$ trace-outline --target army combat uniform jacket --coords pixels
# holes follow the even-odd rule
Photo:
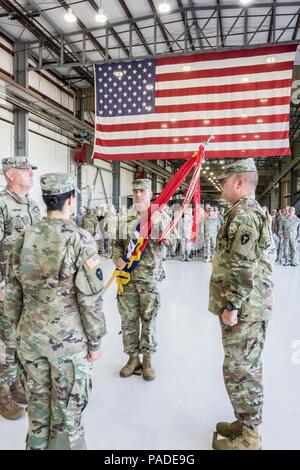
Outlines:
[[[0,192],[0,284],[3,284],[4,278],[5,278],[6,262],[8,255],[18,236],[25,231],[28,227],[36,222],[40,219],[40,212],[37,205],[29,196],[19,197],[19,196],[7,188]]]
[[[32,226],[17,241],[8,262],[8,282],[5,303],[5,315],[11,323],[17,325],[17,338],[18,348],[28,357],[43,353],[50,356],[78,353],[83,350],[96,350],[100,347],[101,339],[106,330],[102,306],[103,281],[99,258],[94,240],[86,231],[76,226],[71,220],[43,218],[40,222]]]
[[[227,302],[231,302],[239,311],[239,319],[246,321],[261,321],[270,319],[272,306],[272,289],[273,285],[271,279],[272,268],[275,258],[275,248],[271,233],[271,228],[258,203],[254,198],[245,197],[234,204],[225,216],[224,223],[218,233],[216,248],[213,260],[213,266],[210,284],[209,310],[216,315],[222,315]]]
[[[167,214],[163,213],[162,216],[162,223],[156,224],[159,226],[159,230],[153,230],[154,238],[150,240],[144,252],[138,265],[131,273],[131,281],[134,282],[136,281],[149,282],[159,281],[165,277],[162,261],[163,259],[163,247],[161,243],[156,243],[157,238],[169,220]],[[121,258],[126,254],[129,242],[136,227],[141,218],[141,214],[138,213],[134,207],[133,207],[128,210],[126,226],[127,230],[120,224],[113,250],[113,257],[114,261],[121,257]],[[126,238],[120,238],[120,234],[124,235],[126,232]]]

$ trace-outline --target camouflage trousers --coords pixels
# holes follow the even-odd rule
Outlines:
[[[261,357],[264,346],[267,322],[266,321],[254,322],[240,321],[234,327],[226,326],[220,318],[222,333],[222,338],[225,355],[223,366],[223,373],[225,385],[232,405],[235,413],[236,419],[246,426],[252,429],[261,424],[262,420],[263,395],[262,372],[262,366]]]
[[[40,355],[27,357],[18,348],[18,358],[20,362],[21,376],[25,390],[28,403],[28,410],[29,428],[26,443],[26,450],[85,450],[86,446],[82,418],[82,413],[87,404],[91,383],[90,374],[91,364],[86,360],[87,351],[68,356],[50,358],[41,351]]]
[[[5,388],[12,385],[16,380],[18,367],[17,369],[15,349],[16,348],[8,347],[5,336],[4,321],[3,317],[4,307],[4,302],[0,302],[0,388]]]
[[[292,263],[290,264],[295,265],[297,264],[297,250],[298,244],[297,240],[289,239],[285,239],[283,240],[284,260],[286,264]]]
[[[181,254],[184,258],[185,255],[189,256],[191,252],[192,243],[191,240],[190,240],[186,238],[182,238],[181,241]]]
[[[124,294],[118,294],[118,309],[121,316],[121,323],[124,352],[128,354],[133,354],[140,353],[145,354],[150,354],[155,352],[157,348],[156,331],[156,319],[160,304],[160,295],[156,283],[131,282],[124,286]]]
[[[216,243],[216,234],[215,236],[211,236],[205,237],[205,243],[204,254],[205,258],[209,258],[208,257],[213,255],[215,249]]]

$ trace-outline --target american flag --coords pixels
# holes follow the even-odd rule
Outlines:
[[[189,159],[201,142],[206,141],[211,134],[215,137],[206,151],[206,158],[234,158],[280,156],[290,155],[289,138],[289,121],[291,86],[295,52],[298,45],[289,44],[249,49],[205,53],[95,65],[95,98],[96,102],[95,139],[93,158],[112,160],[167,159]]]

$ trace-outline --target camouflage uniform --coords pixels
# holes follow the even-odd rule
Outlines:
[[[131,278],[130,283],[124,286],[124,292],[117,295],[118,307],[121,318],[121,323],[124,352],[130,355],[139,354],[151,354],[155,352],[157,348],[156,329],[156,319],[160,304],[160,295],[157,286],[157,282],[164,278],[164,271],[162,263],[163,257],[163,248],[161,244],[155,244],[156,240],[150,240],[138,265],[131,273]],[[133,207],[128,210],[127,219],[127,240],[121,239],[117,236],[113,249],[113,257],[114,261],[123,257],[127,250],[130,239],[137,225],[141,218],[141,214]],[[139,182],[142,182],[140,187],[144,189],[149,189],[145,182],[150,180],[134,180],[134,188],[138,188]],[[124,233],[124,227],[121,232]]]
[[[105,238],[107,242],[108,252],[108,257],[111,258],[113,249],[114,242],[116,238],[118,222],[118,216],[116,213],[114,208],[110,208],[110,209],[105,218],[104,222],[104,226]]]
[[[216,239],[219,229],[221,225],[219,217],[217,216],[209,215],[211,216],[206,217],[204,221],[204,232],[205,248],[205,252],[204,254],[206,259],[212,256],[214,252],[216,243]]]
[[[283,247],[285,264],[287,265],[291,263],[292,267],[297,265],[297,244],[300,239],[300,220],[295,214],[292,218],[288,216],[283,219],[280,225],[279,236],[283,237]]]
[[[82,412],[86,406],[91,385],[90,378],[90,364],[86,358],[88,351],[98,350],[106,330],[102,307],[103,280],[96,245],[89,233],[78,227],[70,220],[46,217],[31,227],[16,242],[8,267],[7,295],[5,301],[5,313],[7,321],[11,323],[10,331],[11,337],[15,328],[17,332],[17,350],[22,369],[28,403],[29,429],[27,437],[27,449],[85,449],[85,439],[81,420]],[[50,174],[40,177],[43,194],[62,194],[72,190],[72,176],[67,174]]]
[[[277,229],[277,234],[279,239],[277,247],[277,257],[276,261],[280,262],[278,263],[283,263],[284,255],[284,242],[282,232],[282,226],[286,217],[284,214],[279,214],[277,217],[277,225],[276,223]]]
[[[264,344],[267,323],[271,316],[272,302],[272,291],[273,285],[271,279],[272,269],[276,254],[276,249],[271,234],[271,228],[261,208],[255,199],[250,197],[245,197],[236,202],[225,215],[224,222],[217,236],[216,250],[214,254],[210,284],[209,310],[219,316],[225,357],[223,367],[224,380],[237,420],[248,428],[254,429],[262,422],[263,389],[261,356]],[[223,179],[227,178],[232,174],[248,171],[256,171],[254,161],[248,159],[227,166]],[[235,326],[228,326],[223,323],[221,317],[228,301],[239,311],[238,322]]]
[[[0,194],[0,284],[4,287],[5,283],[6,263],[17,237],[40,218],[40,212],[38,206],[28,195],[21,197],[11,191],[6,187]],[[0,355],[0,389],[6,386],[10,386],[16,381],[17,373],[17,367],[15,355],[15,345],[14,341],[6,341],[4,331],[5,326],[4,309],[4,303],[0,301],[0,340],[2,352]],[[15,157],[2,160],[3,172],[7,171],[10,168],[30,168],[35,169],[36,167],[32,166],[26,157]]]
[[[97,216],[94,214],[90,214],[92,215],[87,215],[83,217],[82,224],[82,228],[87,231],[94,237],[99,231],[99,222]]]
[[[192,237],[193,220],[193,216],[192,211],[185,211],[184,216],[181,221],[181,230],[182,228],[181,237],[181,252],[182,260],[184,261],[188,261],[190,256],[192,246],[191,235]]]

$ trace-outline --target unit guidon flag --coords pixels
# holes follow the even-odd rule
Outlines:
[[[190,158],[194,150],[198,148],[199,143],[207,141],[211,134],[214,138],[206,152],[206,158],[234,158],[279,156],[290,155],[289,138],[289,122],[292,75],[296,45],[290,44],[250,49],[205,53],[95,65],[95,99],[96,103],[95,136],[93,158],[111,160],[168,159],[183,159]]]

